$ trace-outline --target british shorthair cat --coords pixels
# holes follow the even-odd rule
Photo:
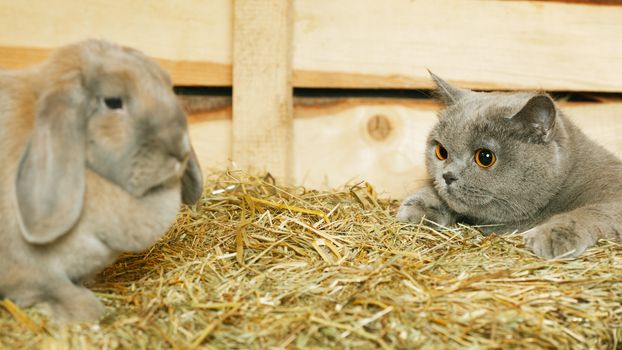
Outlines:
[[[430,133],[427,141],[426,164],[431,179],[429,183],[403,201],[397,213],[397,220],[418,223],[424,218],[445,226],[460,222],[480,226],[484,233],[505,233],[528,230],[524,235],[526,245],[537,255],[544,258],[577,257],[601,238],[622,241],[622,162],[612,154],[591,140],[566,117],[547,94],[528,92],[476,92],[452,86],[430,72],[437,86],[437,93],[445,108],[439,114],[439,120]]]

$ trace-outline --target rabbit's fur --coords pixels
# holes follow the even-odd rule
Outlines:
[[[71,321],[94,320],[102,314],[103,306],[95,296],[79,284],[114,261],[120,253],[141,251],[153,244],[174,221],[181,202],[194,203],[202,194],[202,175],[188,136],[186,118],[172,90],[172,84],[166,72],[140,52],[103,41],[89,40],[59,49],[42,65],[20,71],[0,71],[0,241],[0,294],[24,306],[47,301],[57,317]]]

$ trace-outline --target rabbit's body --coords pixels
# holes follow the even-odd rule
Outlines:
[[[0,294],[26,306],[41,301],[49,302],[60,317],[71,320],[89,320],[98,317],[104,309],[96,297],[80,284],[113,262],[121,253],[142,251],[152,245],[174,221],[181,202],[194,202],[201,193],[201,174],[189,144],[184,115],[178,105],[167,77],[158,67],[137,52],[99,41],[88,41],[65,49],[49,62],[28,70],[13,72],[0,70],[0,239]],[[66,71],[61,66],[60,87],[49,76],[63,64],[81,72]],[[83,89],[92,88],[96,92],[79,94],[80,88],[64,88],[68,80],[75,81]],[[75,128],[86,134],[83,142],[65,142],[76,133]],[[120,60],[124,64],[90,63],[94,56],[98,59]],[[64,105],[77,101],[79,113],[64,111]],[[65,119],[54,125],[45,119],[59,116]],[[68,127],[63,124],[72,116],[78,121]],[[83,77],[89,74],[102,74],[101,78]],[[42,147],[37,141],[51,139]],[[109,95],[123,97],[110,100]],[[60,159],[70,165],[57,164]],[[121,79],[115,76],[121,70]],[[55,134],[62,135],[57,141]]]
[[[44,246],[34,245],[22,239],[11,239],[10,236],[19,234],[19,224],[9,215],[2,215],[16,210],[1,210],[0,215],[0,237],[9,238],[0,245],[0,254],[4,257],[17,255],[11,259],[21,266],[27,266],[31,260],[37,263],[30,269],[57,270],[74,282],[84,281],[114,261],[121,252],[139,252],[154,244],[175,219],[180,203],[180,186],[175,186],[163,191],[159,191],[139,199],[132,197],[115,185],[91,171],[88,171],[84,206],[80,219],[70,231],[57,240]],[[3,266],[0,272],[0,281],[8,280],[13,272],[11,267]],[[2,203],[2,207],[10,207],[12,203]]]

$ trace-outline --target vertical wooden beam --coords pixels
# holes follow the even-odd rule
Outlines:
[[[251,171],[268,171],[282,181],[291,182],[293,174],[292,155],[292,121],[293,117],[292,96],[292,56],[291,52],[293,27],[292,16],[292,0],[234,0],[233,59],[233,101],[232,156],[233,160],[239,168]]]

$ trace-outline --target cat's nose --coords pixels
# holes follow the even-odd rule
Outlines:
[[[457,180],[457,177],[451,172],[446,172],[448,173],[444,173],[442,176],[444,179],[447,185],[449,185],[453,182]]]

